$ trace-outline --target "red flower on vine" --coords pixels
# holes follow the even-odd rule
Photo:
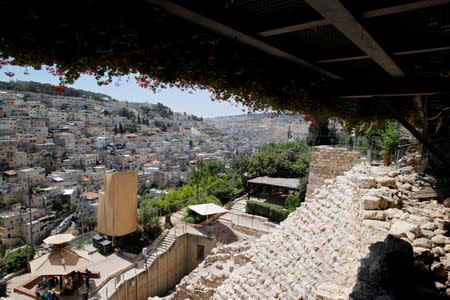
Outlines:
[[[54,76],[63,76],[65,74],[65,70],[61,69],[63,68],[59,68],[53,69],[55,68],[49,68],[49,72]]]
[[[145,76],[135,76],[135,79],[140,87],[144,88],[148,88],[150,85],[150,80]],[[155,81],[155,85],[159,84],[159,81],[157,81],[156,83]]]
[[[208,59],[209,62],[216,61],[216,57],[213,55],[209,55],[207,59]]]
[[[313,117],[309,115],[305,115],[304,118],[305,121],[309,122],[314,125],[318,124],[317,123],[317,119],[316,119]]]
[[[35,66],[33,67],[35,71],[36,69],[38,71],[42,69],[42,67],[40,66]]]
[[[95,70],[87,70],[85,73],[85,74],[90,75],[95,75],[96,71],[95,73]]]
[[[99,81],[96,83],[100,86],[107,85],[109,84],[109,81],[105,80],[103,81]]]
[[[10,71],[6,71],[8,72],[5,72],[5,75],[9,77],[14,77],[15,75],[15,73]]]

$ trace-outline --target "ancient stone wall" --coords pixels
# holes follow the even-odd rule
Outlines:
[[[450,210],[434,200],[421,202],[411,198],[410,193],[429,187],[429,178],[423,179],[412,172],[412,167],[403,169],[368,166],[361,164],[333,179],[324,180],[324,185],[314,191],[309,198],[280,225],[277,230],[263,237],[243,254],[249,262],[240,267],[236,266],[214,293],[211,299],[300,299],[304,300],[345,299],[351,298],[356,300],[375,299],[437,299],[445,294],[450,295],[450,247],[449,228]],[[409,295],[403,298],[388,297],[388,295]]]
[[[354,151],[350,151],[345,148],[335,148],[328,146],[317,146],[312,148],[312,154],[306,196],[309,199],[314,190],[321,187],[326,179],[332,179],[339,175],[343,175],[345,171],[348,171],[360,161],[360,154]]]

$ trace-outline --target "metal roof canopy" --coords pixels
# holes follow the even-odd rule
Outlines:
[[[331,87],[325,92],[334,99],[349,99],[362,100],[369,98],[389,109],[390,101],[404,97],[427,96],[438,96],[447,104],[450,91],[450,18],[450,0],[403,0],[387,1],[369,0],[365,1],[351,0],[299,0],[295,1],[277,0],[236,0],[232,2],[197,0],[146,0],[146,2],[160,7],[171,14],[216,33],[247,45],[265,53],[288,61],[306,70],[310,70],[323,77]],[[450,168],[450,161],[445,150],[435,146],[430,138],[419,132],[395,111],[391,110],[395,118],[436,155],[440,161]]]
[[[229,211],[228,210],[215,204],[211,203],[207,203],[205,204],[201,204],[188,206],[188,208],[200,215],[205,216],[217,214],[227,213]]]
[[[259,177],[249,180],[248,183],[254,184],[267,185],[271,186],[284,188],[288,189],[297,190],[299,189],[299,178],[279,178],[264,176],[260,177]]]
[[[345,87],[351,86],[355,81],[366,81],[354,95],[354,88],[334,94],[335,90],[330,90],[331,96],[349,98],[362,98],[383,96],[392,97],[410,95],[427,95],[449,93],[448,88],[436,90],[436,86],[429,84],[430,80],[446,81],[442,86],[450,86],[450,82],[444,72],[450,72],[450,44],[443,42],[450,39],[450,32],[446,29],[450,24],[450,20],[443,15],[444,10],[450,12],[450,0],[425,0],[371,1],[334,0],[276,1],[248,1],[238,0],[228,5],[221,6],[221,2],[183,0],[146,0],[147,3],[161,7],[169,13],[222,35],[238,41],[268,54],[284,59],[323,76],[331,82],[346,82]],[[396,28],[397,17],[408,24],[423,23],[423,35],[416,37],[415,27],[400,37],[381,27]],[[373,93],[372,80],[381,81],[393,80],[395,84],[400,83],[401,89],[385,91],[382,85],[377,86],[377,93]],[[396,48],[400,41],[404,40],[406,45],[414,44],[421,45],[414,48]],[[438,52],[443,65],[439,66],[435,59]],[[333,49],[320,47],[325,44],[336,45]],[[369,68],[353,67],[359,64],[363,66],[368,64]],[[298,15],[298,22],[291,21]],[[409,26],[403,26],[402,30],[408,30]],[[341,53],[343,57],[336,57],[336,53]],[[416,88],[418,93],[408,91]],[[252,19],[252,24],[248,24],[248,19]],[[418,79],[427,79],[423,83]],[[254,30],[259,27],[264,30]]]

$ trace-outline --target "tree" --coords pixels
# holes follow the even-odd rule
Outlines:
[[[382,142],[382,148],[384,152],[383,161],[385,166],[389,165],[391,161],[391,157],[395,150],[398,146],[400,142],[400,135],[397,123],[392,121],[389,121],[384,129],[378,131],[380,135]]]
[[[162,132],[166,132],[167,130],[167,126],[164,122],[157,120],[155,120],[154,123],[155,126],[159,128]]]
[[[123,134],[124,133],[124,129],[121,123],[119,123],[119,127],[118,130],[120,134]]]
[[[308,145],[313,146],[323,145],[327,145],[331,144],[331,140],[336,138],[333,136],[333,132],[330,132],[330,130],[328,126],[329,124],[328,120],[325,121],[321,122],[311,122],[311,123],[308,129],[308,134],[306,139],[308,143]]]
[[[118,133],[118,128],[116,123],[114,126],[114,134],[117,135]]]
[[[310,157],[310,150],[307,144],[303,141],[294,141],[296,142],[272,143],[263,145],[258,153],[249,159],[247,172],[254,176],[291,177],[289,178],[300,177],[304,177],[308,172]]]
[[[5,271],[6,273],[10,273],[15,272],[21,269],[26,267],[28,261],[33,259],[35,254],[35,249],[29,246],[25,246],[17,250],[10,252],[5,256],[4,261],[4,265]]]
[[[189,140],[189,146],[191,150],[193,147],[193,141],[191,140]]]
[[[130,120],[133,120],[135,117],[134,113],[129,109],[127,108],[129,107],[124,107],[120,110],[119,114],[120,116],[125,117]]]
[[[141,119],[139,114],[138,113],[137,122],[139,124],[141,124]]]
[[[135,132],[137,132],[137,128],[136,124],[127,124],[123,127],[125,132],[137,133]]]
[[[159,217],[158,216],[158,211],[156,207],[151,206],[148,202],[144,201],[139,209],[139,222],[141,226],[144,238],[148,240],[153,240],[161,234],[162,230]]]

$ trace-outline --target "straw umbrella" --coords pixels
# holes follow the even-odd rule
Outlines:
[[[33,275],[49,275],[60,276],[60,283],[61,281],[61,276],[67,275],[75,271],[81,270],[91,264],[92,262],[87,252],[78,250],[71,249],[68,244],[75,236],[68,234],[59,234],[47,238],[43,241],[51,247],[50,252],[30,262],[30,270]]]

